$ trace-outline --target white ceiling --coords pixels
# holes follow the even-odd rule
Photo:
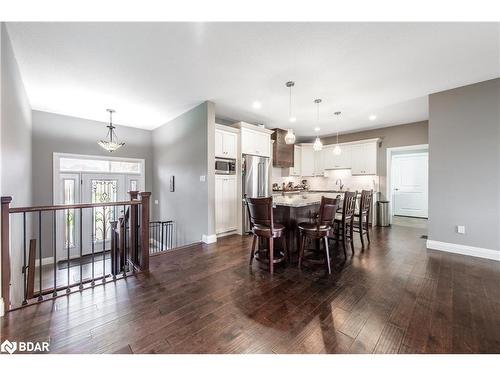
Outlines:
[[[316,122],[315,98],[323,98],[320,110],[320,135],[386,126],[428,119],[427,94],[499,77],[499,23],[485,23],[8,23],[8,29],[30,101],[34,109],[103,121],[107,120],[106,107],[117,109],[116,123],[151,130],[206,100],[215,101],[217,115],[222,118],[262,123],[269,127],[288,127],[288,90],[284,85],[289,79],[296,82],[293,94],[294,111],[297,121],[293,126],[297,134],[303,136],[313,135]],[[343,111],[340,120],[334,121],[333,111]],[[263,104],[259,111],[251,106],[256,99]],[[378,117],[374,122],[367,119],[372,113]]]

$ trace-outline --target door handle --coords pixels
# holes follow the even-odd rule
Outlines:
[[[399,188],[396,188],[393,190],[398,191],[399,191]]]

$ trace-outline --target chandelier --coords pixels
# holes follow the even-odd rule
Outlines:
[[[115,127],[112,122],[112,117],[115,110],[111,109],[107,109],[107,112],[109,112],[110,119],[109,121],[107,137],[110,140],[99,140],[97,143],[104,149],[109,152],[111,152],[115,151],[121,147],[126,144],[123,142],[119,142],[118,138],[115,131],[114,132]]]

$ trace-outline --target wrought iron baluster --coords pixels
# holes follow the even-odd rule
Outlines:
[[[54,285],[53,292],[53,297],[57,297],[57,264],[56,249],[57,244],[56,239],[57,241],[56,232],[56,212],[54,209],[53,214],[53,287]]]
[[[91,256],[92,258],[91,271],[92,277],[91,286],[95,286],[95,253],[94,232],[95,212],[95,207],[92,207],[91,222],[91,227],[90,225],[91,231]]]
[[[70,283],[70,224],[69,209],[67,209],[66,212],[66,221],[67,235],[66,239],[67,255],[67,284],[66,293],[70,293],[71,292]]]
[[[42,213],[40,209],[38,212],[38,239],[39,245],[38,243],[39,251],[39,292],[38,301],[43,301],[42,290],[42,255],[41,238],[42,240],[41,233],[41,223]]]
[[[106,235],[106,209],[104,205],[103,207],[103,221],[102,219],[103,225],[103,235],[102,258],[103,260],[102,265],[103,269],[102,282],[105,283],[106,281],[105,265],[106,253],[105,249]]]
[[[124,234],[123,243],[123,247],[124,245],[123,252],[122,251],[124,260],[120,263],[123,263],[123,276],[125,277],[128,269],[127,250],[127,222],[128,220],[126,214],[126,205],[124,205],[123,208],[123,223],[124,227],[123,236]]]
[[[27,261],[26,254],[26,212],[23,212],[23,277],[24,281],[23,286],[23,298],[22,305],[26,305],[27,303],[27,277],[26,270],[27,272],[26,259]]]
[[[82,276],[83,270],[83,242],[82,227],[83,217],[82,213],[82,209],[80,206],[79,215],[79,232],[80,252],[80,260],[79,258],[80,264],[80,282],[79,289],[82,290],[83,288],[83,274]]]

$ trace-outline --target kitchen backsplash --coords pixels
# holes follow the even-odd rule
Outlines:
[[[303,179],[307,179],[311,191],[312,190],[340,190],[340,186],[335,184],[338,179],[341,179],[345,190],[355,191],[356,190],[360,191],[364,189],[367,190],[373,189],[375,192],[379,191],[379,176],[351,176],[351,170],[329,170],[325,172],[325,177],[281,177],[282,169],[280,168],[272,168],[272,183],[277,183],[280,187],[284,181],[286,184],[291,181],[296,185],[300,184]]]

